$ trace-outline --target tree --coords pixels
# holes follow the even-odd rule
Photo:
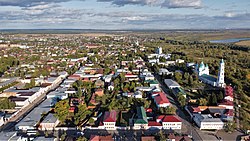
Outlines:
[[[81,98],[82,96],[82,89],[79,87],[76,94],[78,98]]]
[[[215,94],[213,93],[214,94],[210,95],[209,100],[210,100],[210,104],[213,105],[217,105],[217,98]]]
[[[182,78],[182,74],[179,72],[175,72],[174,75],[175,80],[179,83],[180,83]]]
[[[164,57],[160,57],[159,60],[161,62],[166,62],[166,58]]]
[[[177,97],[179,104],[180,102],[181,107],[184,107],[186,104],[186,99],[182,94],[178,94]]]
[[[160,141],[166,141],[167,139],[166,135],[164,134],[162,130],[160,130],[160,132],[156,135],[156,139]]]
[[[218,101],[220,101],[224,99],[224,95],[222,91],[220,91],[220,93],[218,95]]]
[[[89,120],[89,123],[92,124],[96,121],[91,117]]]
[[[56,103],[55,108],[55,114],[56,112],[55,116],[62,122],[65,122],[69,115],[69,110],[70,106],[67,99],[63,100],[62,100]]]
[[[166,109],[166,114],[172,114],[170,115],[176,114],[176,108],[172,106],[168,106]]]
[[[190,76],[188,72],[185,72],[184,75],[184,79],[187,80],[188,80]]]
[[[201,106],[206,106],[208,102],[207,99],[203,98],[201,98],[198,100],[198,104]]]
[[[176,108],[172,106],[167,106],[169,107],[161,107],[160,109],[160,113],[163,114],[172,115],[176,113]]]
[[[88,139],[83,136],[82,136],[76,139],[78,140],[75,141],[88,141]]]
[[[75,113],[74,117],[74,121],[75,125],[79,125],[83,119],[84,120],[87,116],[87,115],[91,113],[88,109],[87,111],[87,107],[86,104],[82,104],[78,105],[77,109],[77,113]]]
[[[225,128],[226,126],[225,130],[228,132],[233,132],[236,127],[236,124],[233,122],[227,122]]]
[[[190,75],[188,81],[189,86],[191,86],[192,88],[193,84],[193,77],[194,76]]]
[[[30,81],[30,86],[33,87],[35,86],[35,79],[33,77]]]
[[[0,98],[0,104],[1,102],[0,106],[0,110],[3,109],[14,109],[16,105],[15,102],[10,101],[9,99],[4,97],[5,98]]]

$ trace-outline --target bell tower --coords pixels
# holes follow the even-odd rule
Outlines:
[[[226,86],[225,85],[224,80],[224,70],[225,66],[223,58],[220,62],[220,65],[218,75],[217,82],[217,86],[222,87]]]

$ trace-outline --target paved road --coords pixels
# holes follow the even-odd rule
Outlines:
[[[171,104],[176,108],[177,108],[177,112],[176,112],[178,116],[182,119],[182,122],[187,130],[186,133],[187,134],[192,135],[192,136],[195,141],[199,141],[202,140],[202,139],[197,131],[197,128],[191,124],[190,124],[188,116],[185,115],[182,110],[176,103],[176,102],[173,97],[169,95],[169,91],[165,86],[165,84],[161,81],[160,76],[159,76],[156,74],[154,75],[155,77],[161,85],[161,88],[165,93]]]

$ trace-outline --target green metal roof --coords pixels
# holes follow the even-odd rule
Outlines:
[[[147,83],[154,84],[160,84],[155,80],[146,80]]]
[[[140,124],[147,124],[148,122],[146,113],[144,107],[140,106],[142,107],[137,107],[137,119],[135,119],[135,123]]]

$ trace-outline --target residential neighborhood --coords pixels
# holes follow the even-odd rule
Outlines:
[[[1,43],[1,61],[5,62],[0,71],[0,98],[1,102],[0,121],[0,140],[16,140],[20,141],[39,140],[63,141],[80,140],[102,141],[111,140],[166,140],[170,141],[209,140],[222,140],[230,133],[234,133],[238,136],[243,135],[235,129],[240,129],[239,113],[238,108],[239,104],[235,99],[235,86],[228,82],[226,70],[227,60],[221,59],[216,61],[212,74],[209,71],[209,65],[200,60],[194,60],[195,64],[178,53],[168,51],[161,46],[148,46],[147,44],[156,39],[131,35],[92,36],[51,34],[45,35],[30,34],[32,35],[0,35],[5,39]]]

